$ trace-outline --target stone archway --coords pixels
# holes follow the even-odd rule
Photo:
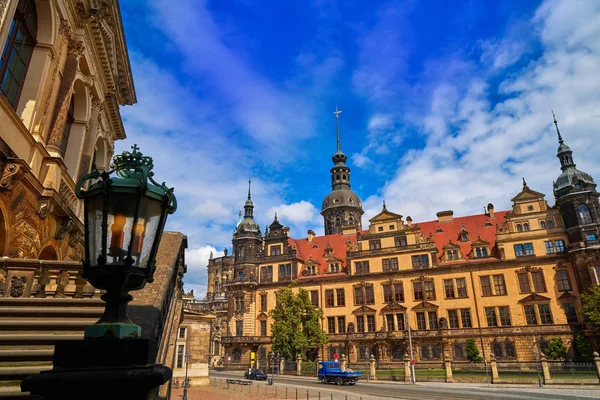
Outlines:
[[[58,255],[55,248],[53,246],[49,245],[45,247],[44,247],[40,253],[38,257],[39,260],[58,260]]]
[[[8,227],[3,210],[0,207],[0,257],[4,256],[7,242],[8,234]]]

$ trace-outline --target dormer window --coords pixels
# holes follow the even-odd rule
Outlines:
[[[546,225],[545,221],[540,221],[540,228],[542,229],[546,229]]]
[[[370,250],[374,250],[381,249],[381,241],[379,240],[370,240],[369,243],[369,248]]]
[[[516,227],[516,228],[518,232],[522,232],[523,230],[522,226],[521,224],[517,224]]]
[[[486,247],[477,247],[475,250],[477,259],[478,258],[486,257],[488,256],[488,252]]]
[[[272,246],[271,249],[271,254],[269,255],[274,256],[281,255],[282,253],[282,251],[281,246],[277,245],[278,246]]]
[[[407,241],[406,236],[400,236],[395,238],[395,246],[398,247],[403,247],[407,246]]]
[[[313,276],[311,275],[316,275],[316,267],[315,265],[311,265],[306,267],[306,275]]]
[[[529,225],[528,223],[524,223],[523,226],[523,230],[525,231],[529,231]]]
[[[339,273],[340,271],[340,264],[338,263],[330,263],[329,266],[329,272],[332,273]]]
[[[446,259],[449,260],[458,260],[459,256],[458,255],[458,251],[456,250],[448,250],[446,253]]]
[[[462,225],[461,230],[459,234],[459,240],[465,242],[469,240],[468,237],[468,232],[465,228],[464,225]]]
[[[384,230],[383,226],[379,226],[378,228],[378,232],[382,232]]]

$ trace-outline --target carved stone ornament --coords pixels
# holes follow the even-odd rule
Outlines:
[[[15,182],[19,180],[23,177],[23,173],[22,166],[17,163],[8,163],[4,169],[1,181],[0,182],[0,189],[8,190],[12,190]]]
[[[71,248],[75,248],[80,242],[82,238],[82,236],[80,232],[79,231],[75,231],[71,233],[68,243]]]
[[[68,232],[74,227],[74,223],[72,219],[69,218],[64,220],[60,227],[57,231],[55,237],[56,240],[61,240],[65,238],[67,232]]]
[[[37,215],[43,220],[47,218],[53,211],[54,210],[54,206],[52,202],[48,199],[42,199],[38,204],[37,211]]]
[[[19,275],[15,275],[11,277],[11,281],[10,296],[13,297],[20,297],[24,294],[25,286],[27,281],[27,277],[25,276]]]
[[[72,55],[78,58],[82,56],[85,50],[85,45],[82,39],[75,38],[71,40],[69,40],[68,49],[68,55]]]

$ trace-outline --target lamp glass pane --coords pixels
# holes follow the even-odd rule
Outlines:
[[[97,266],[98,258],[102,250],[102,233],[103,211],[103,201],[104,197],[102,193],[87,197],[85,199],[87,209],[87,231],[85,237],[87,242],[86,245],[89,252],[89,261],[90,266]]]
[[[117,193],[109,193],[107,223],[107,263],[122,263],[127,255],[129,245],[131,241],[134,217],[139,196],[135,194]]]
[[[155,200],[151,198],[145,197],[141,207],[137,226],[134,232],[132,251],[132,256],[135,260],[135,266],[141,268],[147,268],[150,255],[151,255],[153,246],[159,227],[160,218],[163,210],[163,202]]]

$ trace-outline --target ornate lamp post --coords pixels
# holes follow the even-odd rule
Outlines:
[[[136,144],[132,151],[115,156],[109,172],[94,171],[80,179],[76,189],[77,197],[84,200],[85,256],[83,263],[84,277],[96,288],[105,290],[102,299],[106,302],[104,314],[97,323],[85,329],[84,339],[77,341],[57,341],[54,354],[54,369],[27,378],[21,383],[22,390],[49,400],[101,399],[110,398],[145,399],[171,378],[173,371],[162,365],[154,364],[157,353],[156,340],[140,338],[141,328],[131,322],[126,313],[127,303],[132,300],[129,291],[142,289],[147,282],[152,282],[155,269],[155,258],[168,214],[176,211],[176,200],[172,190],[154,180],[152,159],[140,153]],[[89,186],[86,191],[82,186],[89,181]]]
[[[189,386],[188,375],[188,368],[189,360],[191,356],[189,353],[186,353],[185,355],[185,359],[186,367],[185,372],[184,389],[183,393],[182,400],[186,400],[188,399],[187,395],[187,391]]]

